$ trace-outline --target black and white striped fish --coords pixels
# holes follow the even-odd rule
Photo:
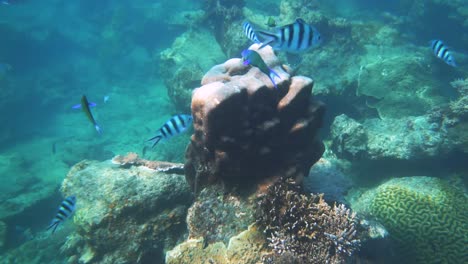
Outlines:
[[[450,51],[441,40],[432,40],[431,43],[431,48],[435,56],[442,60],[447,64],[451,66],[456,67],[455,59]]]
[[[52,228],[52,234],[54,233],[57,228],[59,224],[63,222],[72,215],[75,210],[76,198],[75,196],[69,196],[62,202],[56,215],[47,229],[48,230]]]
[[[152,138],[147,141],[152,141],[154,140],[152,147],[154,147],[160,140],[165,139],[171,138],[173,136],[180,134],[189,128],[193,120],[192,115],[179,114],[172,117],[158,130],[158,134]]]
[[[252,25],[247,21],[245,21],[242,26],[243,26],[243,31],[246,36],[252,41],[256,43],[260,43],[259,39],[258,38]]]
[[[263,44],[261,45],[260,49],[268,45],[272,46],[273,49],[278,50],[294,53],[305,51],[312,47],[319,45],[321,41],[321,36],[316,28],[306,23],[299,17],[294,23],[279,27],[273,32],[259,30],[255,31],[260,40]]]

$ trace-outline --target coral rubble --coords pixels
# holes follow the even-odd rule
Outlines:
[[[204,77],[202,81],[203,86],[194,91],[192,101],[192,111],[195,131],[186,153],[186,178],[193,190],[199,191],[204,186],[220,181],[228,186],[242,185],[247,186],[265,179],[280,175],[299,178],[307,175],[310,166],[318,160],[324,151],[322,142],[317,139],[318,130],[321,125],[324,112],[324,107],[322,103],[312,100],[311,94],[313,83],[311,79],[301,76],[291,76],[282,66],[269,46],[258,51],[268,65],[278,73],[281,78],[276,78],[278,89],[274,88],[269,78],[257,68],[243,65],[241,59],[232,59],[211,69]],[[250,49],[258,49],[258,45],[254,44]]]
[[[401,250],[398,254],[404,254],[407,263],[468,263],[468,257],[465,250],[468,243],[468,199],[463,192],[436,178],[424,177],[408,177],[392,179],[374,189],[368,191],[361,195],[353,204],[353,209],[362,214],[369,214],[375,216],[388,230],[390,235],[398,244]]]
[[[123,167],[117,168],[107,162],[98,162],[84,161],[75,165],[68,174],[62,185],[61,190],[64,195],[74,194],[77,198],[77,210],[74,220],[78,232],[70,236],[64,247],[64,252],[72,259],[79,259],[79,263],[135,263],[162,262],[165,250],[174,246],[186,232],[184,221],[186,216],[187,209],[192,200],[191,194],[183,176],[169,173],[163,173],[140,166]]]

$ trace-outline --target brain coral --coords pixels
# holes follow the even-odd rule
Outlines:
[[[468,255],[466,250],[468,243],[468,198],[463,192],[447,184],[440,179],[425,177],[410,177],[408,178],[394,179],[380,186],[372,193],[368,209],[370,213],[378,218],[385,226],[396,241],[409,263],[468,263]]]

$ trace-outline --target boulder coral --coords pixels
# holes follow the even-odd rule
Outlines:
[[[372,215],[385,226],[392,238],[396,241],[400,248],[400,252],[408,263],[468,263],[468,256],[465,251],[468,244],[468,198],[463,192],[436,178],[424,177],[408,177],[406,178],[396,178],[389,181],[372,190],[367,191],[353,204],[353,208],[359,213]]]
[[[203,86],[194,90],[191,107],[194,120],[194,132],[186,153],[186,178],[193,190],[197,192],[204,186],[219,182],[231,187],[242,185],[248,186],[279,175],[300,178],[307,175],[310,168],[321,156],[324,150],[323,144],[317,137],[324,113],[324,107],[322,103],[313,100],[311,93],[313,82],[310,78],[299,76],[291,76],[286,67],[281,64],[269,46],[258,51],[258,44],[253,44],[250,49],[257,50],[267,65],[279,74],[280,78],[275,78],[278,88],[276,90],[268,76],[255,67],[245,66],[239,58],[231,59],[220,65],[214,66],[202,79]]]

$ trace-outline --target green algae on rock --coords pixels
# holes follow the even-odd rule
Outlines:
[[[405,257],[411,263],[467,263],[466,245],[468,245],[468,198],[462,191],[450,186],[440,179],[427,177],[410,177],[406,178],[396,178],[389,181],[372,190],[365,192],[352,206],[358,213],[369,214],[381,221],[388,230],[391,237],[396,241]]]

